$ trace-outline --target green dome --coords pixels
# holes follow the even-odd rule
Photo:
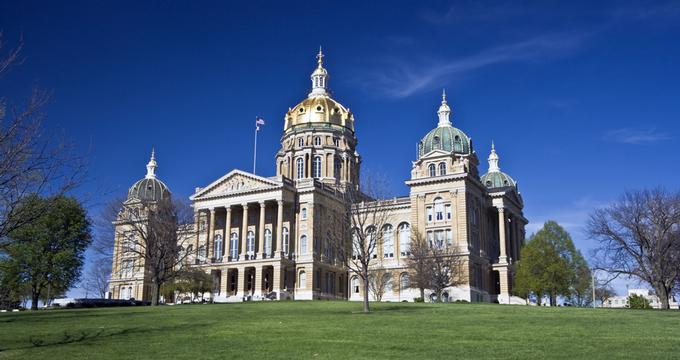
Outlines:
[[[446,152],[461,154],[470,154],[471,149],[469,137],[460,130],[450,125],[444,125],[431,130],[420,142],[418,146],[419,158],[434,150],[442,150]]]
[[[135,199],[143,201],[157,201],[170,197],[170,192],[167,186],[161,181],[155,178],[145,178],[136,182],[128,191],[128,200]]]
[[[481,177],[480,179],[484,186],[490,189],[509,187],[516,187],[517,185],[515,181],[508,175],[500,171],[492,171],[494,172],[489,172]]]

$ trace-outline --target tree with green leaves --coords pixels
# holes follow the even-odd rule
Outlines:
[[[52,294],[63,293],[76,284],[79,279],[84,260],[84,254],[91,241],[90,223],[85,210],[77,200],[71,197],[59,196],[48,198],[43,198],[37,195],[31,195],[20,207],[24,207],[45,209],[39,217],[22,227],[10,232],[2,266],[3,272],[16,275],[15,285],[24,285],[29,289],[32,302],[31,309],[37,309],[38,301],[46,297],[47,290]],[[49,202],[49,206],[44,205]]]
[[[579,250],[576,250],[572,263],[573,277],[571,282],[569,299],[573,305],[581,307],[588,306],[595,299],[592,299],[592,274],[587,262]]]
[[[585,303],[588,296],[587,293],[590,288],[586,283],[590,273],[587,263],[581,254],[575,247],[568,232],[554,221],[547,221],[541,229],[531,237],[528,243],[522,250],[522,260],[518,262],[518,268],[515,280],[515,294],[522,296],[533,294],[537,297],[539,305],[543,296],[549,296],[551,306],[557,306],[557,296],[576,297],[581,303]]]

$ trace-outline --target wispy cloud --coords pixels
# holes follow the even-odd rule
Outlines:
[[[528,8],[507,4],[487,4],[475,1],[469,2],[457,2],[444,9],[434,9],[430,8],[424,9],[421,13],[422,19],[429,23],[436,25],[463,22],[470,22],[491,21],[499,19],[517,16],[526,12]]]
[[[454,59],[441,61],[433,61],[425,59],[413,61],[389,60],[381,62],[379,70],[371,70],[368,74],[369,79],[363,83],[370,83],[372,90],[376,89],[385,96],[397,98],[404,98],[423,91],[427,91],[441,86],[455,77],[464,75],[481,68],[501,63],[540,61],[571,54],[578,50],[587,36],[587,33],[562,33],[543,35],[518,42],[489,48],[470,56]]]
[[[626,144],[634,144],[632,145],[654,143],[661,141],[671,139],[670,134],[658,131],[654,128],[646,129],[621,128],[606,131],[603,136],[603,140]]]
[[[616,20],[631,20],[636,21],[659,20],[672,20],[680,17],[680,1],[674,0],[655,4],[643,3],[631,4],[615,8],[612,10],[610,15]]]

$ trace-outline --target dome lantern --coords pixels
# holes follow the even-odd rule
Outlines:
[[[147,173],[145,177],[147,179],[155,179],[156,177],[155,171],[157,167],[157,164],[155,158],[155,150],[156,149],[152,148],[151,158],[150,159],[146,166],[147,170]]]
[[[499,157],[495,150],[495,146],[493,140],[492,143],[491,152],[488,158],[489,167],[488,172],[500,172],[499,163]]]
[[[327,70],[323,66],[323,61],[324,55],[322,51],[321,47],[319,47],[319,52],[316,57],[317,57],[317,67],[314,71],[311,76],[312,84],[312,90],[309,95],[310,97],[319,96],[327,96],[327,81],[329,76]]]
[[[443,89],[442,96],[442,101],[438,111],[438,127],[447,126],[452,126],[450,119],[451,110],[446,100],[446,96],[445,89]]]
[[[170,192],[167,186],[159,179],[157,177],[155,172],[157,167],[157,163],[155,159],[155,152],[153,149],[150,159],[146,166],[147,170],[146,176],[132,185],[128,191],[128,200],[137,200],[145,202],[154,201],[158,201],[170,197]]]
[[[483,175],[480,179],[483,185],[489,189],[509,188],[513,188],[517,189],[517,182],[507,174],[501,171],[499,165],[499,157],[495,150],[495,144],[492,142],[491,152],[488,158],[489,168],[487,173]]]

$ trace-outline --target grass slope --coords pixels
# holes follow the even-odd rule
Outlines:
[[[63,310],[0,314],[0,359],[274,359],[312,358],[317,359],[400,359],[469,358],[489,359],[512,358],[590,359],[633,358],[653,358],[668,359],[680,357],[680,312],[560,308],[543,308],[486,304],[373,304],[374,312],[368,315],[360,314],[361,303],[318,302],[268,302],[235,304]]]

